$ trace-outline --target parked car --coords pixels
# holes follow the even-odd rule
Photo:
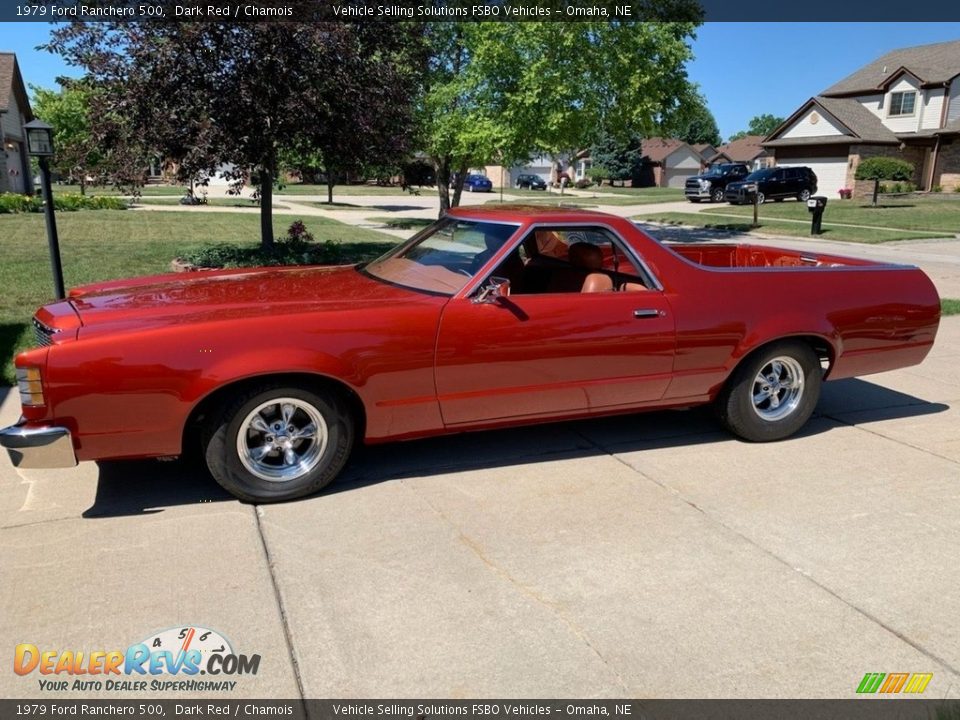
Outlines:
[[[713,165],[703,174],[687,179],[685,186],[685,197],[690,201],[695,203],[705,199],[713,202],[723,202],[726,188],[729,183],[744,179],[750,172],[748,166],[742,163],[724,163]]]
[[[774,167],[755,171],[741,181],[728,183],[724,197],[729,203],[736,204],[753,203],[752,197],[745,188],[750,184],[757,183],[757,201],[761,204],[771,199],[779,202],[786,198],[794,198],[805,203],[817,190],[817,177],[809,167]]]
[[[528,174],[520,174],[515,181],[515,187],[519,189],[546,190],[547,184],[545,180],[538,175]]]
[[[494,186],[488,177],[478,174],[470,174],[465,179],[463,188],[469,192],[491,192]]]
[[[625,218],[569,208],[453,208],[445,217],[372,263],[348,266],[229,269],[104,282],[72,289],[67,299],[40,308],[33,321],[38,345],[14,358],[23,413],[20,423],[0,431],[0,441],[17,467],[67,467],[79,461],[177,456],[196,444],[215,480],[240,499],[260,502],[288,499],[317,491],[335,478],[355,446],[470,430],[712,403],[726,428],[752,442],[789,437],[805,424],[817,404],[821,381],[876,373],[920,363],[932,347],[939,324],[940,301],[932,282],[919,269],[833,255],[737,244],[660,244]]]

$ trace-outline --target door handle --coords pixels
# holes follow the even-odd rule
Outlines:
[[[638,319],[644,319],[661,317],[666,315],[665,311],[654,309],[637,309],[633,311],[633,316]]]

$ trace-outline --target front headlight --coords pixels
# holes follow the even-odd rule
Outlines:
[[[16,368],[16,377],[22,406],[43,406],[45,402],[43,391],[40,368],[36,367]]]
[[[700,183],[700,188],[703,190],[709,190],[711,186],[711,181],[702,179],[698,182]]]

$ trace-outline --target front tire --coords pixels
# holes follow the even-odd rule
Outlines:
[[[717,188],[712,191],[711,196],[711,202],[718,203],[724,201],[725,191],[721,188]]]
[[[346,405],[336,394],[280,385],[261,385],[239,396],[225,406],[209,427],[205,443],[205,457],[207,466],[216,481],[229,492],[241,500],[260,503],[287,500],[315,493],[333,481],[346,462],[354,442],[354,426]]]
[[[818,401],[822,379],[822,371],[818,357],[809,345],[801,341],[785,340],[767,346],[742,362],[728,380],[716,401],[716,407],[720,420],[731,432],[748,441],[765,442],[783,439],[797,432],[809,419]]]
[[[811,197],[811,193],[809,189],[803,189],[798,195],[798,201],[806,203],[809,199]]]

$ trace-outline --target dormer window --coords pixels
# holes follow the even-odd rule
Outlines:
[[[889,116],[899,116],[912,115],[915,109],[916,95],[916,91],[907,91],[905,92],[897,92],[891,93]]]

